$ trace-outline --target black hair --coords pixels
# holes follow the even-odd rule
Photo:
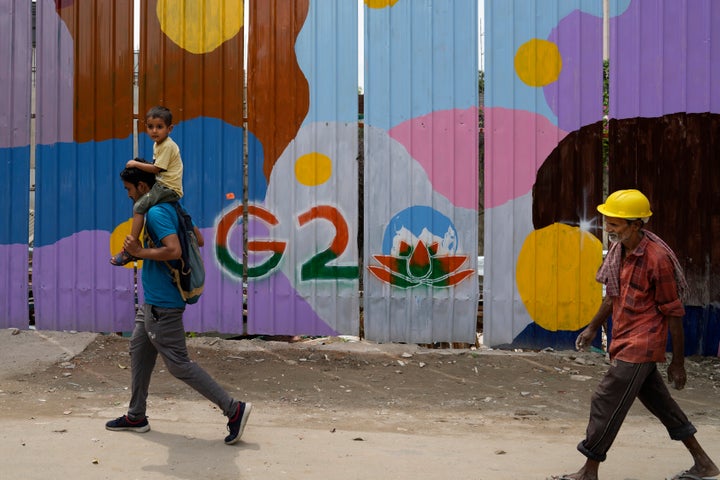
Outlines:
[[[145,117],[146,120],[150,118],[160,118],[168,127],[172,125],[173,118],[172,113],[167,107],[161,106],[155,106],[149,109]]]
[[[151,188],[156,182],[155,174],[133,167],[129,168],[124,168],[120,173],[120,178],[124,181],[129,183],[137,187],[140,182],[145,182]],[[140,158],[135,158],[135,161],[143,163],[150,163]]]

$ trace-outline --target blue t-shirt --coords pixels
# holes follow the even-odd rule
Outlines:
[[[145,303],[164,308],[185,308],[185,303],[177,288],[172,282],[172,277],[170,271],[164,261],[157,261],[144,259],[142,270],[142,281],[145,299]],[[175,208],[167,203],[159,203],[148,210],[145,218],[146,228],[152,235],[152,239],[156,246],[161,246],[161,240],[169,235],[178,234],[179,222]]]

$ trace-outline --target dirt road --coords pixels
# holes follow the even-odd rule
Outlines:
[[[494,479],[543,479],[552,474],[574,471],[585,459],[574,449],[586,426],[590,395],[606,367],[603,355],[571,352],[511,352],[491,350],[431,350],[412,345],[380,345],[329,338],[293,343],[204,337],[189,339],[191,356],[240,399],[253,402],[255,408],[241,443],[229,447],[222,444],[225,420],[215,407],[157,365],[152,384],[148,412],[152,430],[145,434],[105,431],[103,422],[124,413],[129,399],[129,361],[127,338],[86,334],[0,330],[0,478],[15,479],[304,479],[327,478],[360,479],[434,479],[457,478]],[[662,426],[639,405],[634,407],[600,473],[604,479],[662,479],[692,464],[681,443],[670,441]],[[692,358],[687,360],[689,387],[674,394],[699,429],[698,437],[714,459],[720,459],[720,359]]]

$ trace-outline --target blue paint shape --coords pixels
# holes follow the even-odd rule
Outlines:
[[[4,208],[4,217],[0,222],[0,244],[11,244],[28,245],[29,190],[30,152],[30,146],[9,148],[0,148],[0,203]]]
[[[394,216],[389,222],[384,233],[382,247],[383,254],[388,255],[391,251],[396,233],[405,228],[418,238],[424,229],[441,238],[443,238],[449,231],[455,240],[454,247],[451,251],[456,251],[457,247],[457,230],[451,220],[446,216],[431,207],[423,206],[413,206],[402,211]]]

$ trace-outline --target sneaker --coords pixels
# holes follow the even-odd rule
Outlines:
[[[252,408],[252,403],[240,402],[236,414],[228,421],[227,426],[229,433],[224,440],[225,444],[230,445],[235,443],[240,440],[251,412]]]
[[[122,430],[134,431],[140,433],[144,433],[150,430],[149,421],[148,423],[147,416],[140,420],[132,420],[125,415],[114,420],[108,421],[106,424],[106,429],[113,431],[124,431]]]

